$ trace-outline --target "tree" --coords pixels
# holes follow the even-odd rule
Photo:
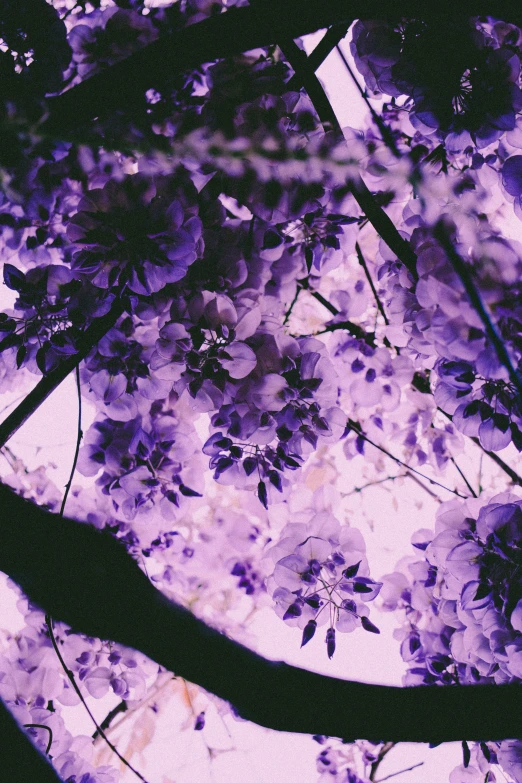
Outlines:
[[[522,503],[518,453],[522,450],[521,246],[513,222],[522,219],[521,12],[515,3],[440,3],[435,16],[404,0],[390,12],[381,3],[184,1],[157,7],[133,0],[99,3],[33,0],[1,7],[2,118],[0,227],[4,282],[13,302],[0,316],[1,389],[34,386],[0,425],[0,445],[12,471],[3,477],[1,569],[12,579],[27,625],[7,641],[0,662],[0,697],[41,752],[33,751],[6,711],[0,717],[12,751],[5,759],[10,779],[108,783],[118,780],[116,767],[89,764],[85,738],[73,738],[63,722],[68,707],[113,693],[120,701],[95,730],[132,774],[146,778],[110,739],[111,725],[122,712],[135,713],[171,674],[201,686],[190,728],[201,732],[213,693],[220,709],[276,730],[316,735],[320,780],[369,781],[395,743],[463,741],[463,762],[450,781],[494,781],[496,767],[522,782],[518,684],[522,676]],[[334,657],[341,633],[379,634],[377,608],[397,614],[402,657],[408,666],[403,688],[369,685],[320,675],[266,659],[247,647],[242,620],[268,601],[305,647],[322,634],[328,658]],[[441,502],[431,529],[420,529],[411,540],[416,552],[383,578],[370,571],[362,531],[342,521],[355,495],[388,481],[401,493],[407,479]],[[79,413],[76,452],[64,494],[42,470],[27,469],[6,443],[70,372],[76,377]],[[315,71],[335,48],[369,107],[364,130],[342,129]],[[344,465],[366,462],[368,483],[341,497],[332,460]],[[481,459],[478,477],[460,467],[469,442]],[[328,28],[308,57],[298,37]],[[94,422],[82,433],[82,396],[95,406]],[[338,47],[348,34],[352,63]],[[321,468],[322,487],[309,477]],[[77,474],[96,480],[76,486]]]

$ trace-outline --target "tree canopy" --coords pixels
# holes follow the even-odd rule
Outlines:
[[[26,625],[0,646],[0,719],[10,780],[116,783],[123,776],[153,782],[113,737],[125,713],[144,747],[151,741],[165,683],[182,682],[190,715],[185,730],[203,732],[207,721],[232,715],[274,730],[313,735],[319,783],[378,781],[386,755],[400,742],[462,742],[462,763],[451,774],[450,783],[493,783],[500,774],[522,783],[522,725],[518,705],[522,666],[522,236],[522,12],[515,2],[439,2],[434,11],[407,0],[394,3],[329,0],[180,0],[170,3],[141,0],[33,0],[20,4],[7,0],[0,7],[0,252],[6,305],[0,313],[0,392],[26,391],[0,424],[2,534],[0,568],[9,578]],[[378,636],[380,612],[393,613],[405,672],[402,688],[325,676],[264,657],[254,650],[248,623],[268,606],[295,634],[296,646],[323,644],[327,660],[339,655],[346,634]],[[8,443],[71,373],[76,382],[78,417],[76,446],[65,491],[56,488],[47,469],[27,466]],[[394,500],[414,485],[435,507],[430,525],[417,530],[395,571],[377,574],[367,551],[357,497],[385,484]],[[364,127],[344,127],[317,70],[334,56],[368,107]],[[79,703],[94,720],[93,737],[73,736],[67,712]],[[117,703],[102,722],[93,717],[92,704],[110,694]],[[349,486],[357,465],[367,483]],[[110,749],[106,764],[92,747]],[[305,36],[322,31],[314,49]]]

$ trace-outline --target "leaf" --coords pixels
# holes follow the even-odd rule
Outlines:
[[[9,263],[4,264],[3,275],[4,283],[9,289],[21,292],[25,288],[26,282],[25,274]]]
[[[307,624],[303,630],[302,640],[301,647],[305,646],[313,637],[315,633],[317,626],[317,622],[314,620],[310,620]]]
[[[469,766],[471,755],[469,747],[466,741],[462,741],[463,761],[463,765],[466,769]]]
[[[268,504],[267,491],[266,486],[263,481],[259,481],[258,486],[258,497],[260,501],[267,510],[268,508]]]
[[[24,361],[27,351],[26,347],[27,346],[23,345],[18,349],[16,356],[16,365],[19,370]]]
[[[194,490],[188,487],[183,484],[179,485],[179,490],[182,495],[188,497],[201,497],[202,495]]]
[[[361,622],[363,629],[369,632],[376,634],[380,634],[380,630],[365,616],[361,616]]]
[[[360,565],[362,561],[360,561],[348,567],[342,572],[344,577],[347,579],[353,578],[357,575]]]

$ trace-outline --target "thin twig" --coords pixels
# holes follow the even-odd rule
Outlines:
[[[386,326],[390,323],[376,289],[372,278],[358,242],[356,242],[355,247],[358,260],[365,273],[366,278],[370,286],[378,309],[384,319]]]
[[[470,436],[470,440],[481,449],[481,451],[499,466],[510,478],[515,485],[522,486],[522,477],[518,474],[501,458],[494,452],[488,450],[483,446],[478,438],[474,436]],[[452,415],[448,413],[441,408],[437,407],[438,411],[451,421],[453,419]]]
[[[453,456],[449,458],[450,460],[458,472],[465,483],[472,496],[476,498],[478,497],[477,493],[474,490],[460,467]]]
[[[128,705],[126,701],[122,700],[110,711],[99,725],[102,730],[108,729],[115,717],[121,713],[125,713],[128,709]],[[94,740],[100,735],[98,729],[96,729],[91,738]]]
[[[365,215],[377,233],[411,274],[414,281],[419,278],[416,270],[417,256],[408,243],[399,233],[392,220],[377,202],[375,198],[360,176],[355,176],[348,184],[352,194]]]
[[[302,288],[298,283],[296,290],[296,292],[290,305],[285,315],[283,322],[283,326],[286,325],[291,315],[293,309],[296,303]]]
[[[353,336],[359,339],[365,340],[370,345],[375,346],[375,334],[367,332],[360,326],[348,320],[344,320],[344,321],[325,327],[324,332],[318,332],[318,334],[334,331],[338,329],[345,329]],[[318,292],[307,289],[311,295],[327,309],[332,315],[336,316],[340,314],[340,311],[323,296]]]
[[[85,699],[75,679],[74,674],[68,667],[65,662],[58,647],[54,633],[53,624],[53,620],[50,614],[46,614],[45,619],[48,629],[50,639],[54,650],[65,673],[72,685],[76,693],[96,728],[96,733],[102,737],[110,749],[115,753],[122,763],[126,766],[141,780],[147,783],[146,779],[121,755],[115,746],[107,737],[102,726],[98,724]],[[66,485],[58,517],[63,518],[64,510],[72,483],[76,468],[81,441],[83,436],[82,427],[82,410],[79,368],[76,365],[76,380],[78,399],[78,417],[77,434],[75,450],[73,461],[68,481]]]
[[[48,743],[46,748],[45,755],[48,755],[53,741],[53,734],[52,729],[48,726],[43,724],[33,723],[29,723],[27,724],[23,724],[25,728],[40,728],[46,730],[48,733]]]
[[[386,756],[393,748],[398,743],[390,742],[386,742],[379,752],[377,758],[371,765],[371,769],[369,777],[370,782],[375,780],[375,775],[380,765]]]
[[[270,22],[282,51],[308,95],[326,131],[332,129],[339,139],[343,139],[340,124],[329,99],[321,83],[314,72],[310,70],[305,52],[301,50],[288,34],[286,24],[282,27],[279,14],[274,14],[274,8],[268,5],[265,0],[254,0],[254,10],[259,16],[260,21]],[[408,270],[414,279],[418,278],[416,267],[417,257],[407,241],[399,233],[393,222],[378,203],[360,176],[356,175],[347,182],[351,193],[378,234]]]
[[[167,687],[169,683],[178,679],[169,672],[164,672],[159,675],[155,685],[141,701],[133,707],[129,707],[126,701],[122,701],[113,711],[112,709],[100,724],[103,729],[113,731],[119,730],[123,724],[129,720],[139,710],[141,710],[157,697],[159,693]],[[119,713],[123,713],[120,719],[112,726],[112,721],[116,718]],[[99,736],[96,730],[92,736],[93,740]],[[126,705],[125,710],[123,705]]]
[[[494,452],[487,450],[482,445],[477,437],[471,437],[470,439],[493,461],[509,476],[513,483],[519,486],[522,486],[522,477],[518,474],[501,458]]]
[[[324,329],[313,334],[315,336],[340,330],[346,330],[354,337],[364,340],[373,346],[375,343],[375,334],[367,332],[361,327],[348,320],[333,323],[325,327]]]
[[[354,494],[357,494],[370,487],[379,485],[389,481],[393,481],[399,478],[404,478],[406,474],[399,474],[394,476],[388,476],[382,479],[369,482],[359,487],[355,487],[347,493],[343,493],[343,498],[348,497]]]
[[[353,430],[357,435],[370,444],[389,457],[398,464],[404,467],[409,471],[429,482],[430,484],[435,485],[463,499],[467,499],[468,496],[463,495],[456,490],[451,489],[431,478],[405,463],[397,457],[392,454],[383,447],[375,443],[363,433],[360,425],[349,418],[347,425],[348,428]]]
[[[419,762],[409,767],[390,774],[374,782],[377,783],[382,783],[387,780],[391,778],[412,770],[421,766],[424,765],[424,762]]]
[[[339,315],[339,310],[326,299],[320,293],[316,291],[310,291],[311,295],[327,309],[331,314],[335,316]]]
[[[72,686],[96,728],[97,733],[101,736],[109,747],[126,767],[128,767],[142,782],[147,783],[146,779],[121,755],[115,746],[106,735],[102,728],[98,724],[81,691],[75,680],[73,672],[69,669],[58,647],[54,633],[53,626],[53,621],[51,615],[46,615],[45,619],[48,629],[51,642],[58,659]]]
[[[83,437],[82,424],[82,406],[79,367],[76,365],[75,372],[76,384],[77,388],[78,410],[78,414],[77,435],[75,449],[72,466],[69,478],[65,486],[65,489],[59,513],[60,516],[63,516],[67,500],[72,484],[73,479],[76,469],[81,442]]]
[[[418,486],[422,488],[428,495],[440,503],[441,501],[440,497],[428,487],[413,473],[409,470],[407,470],[405,475],[415,482]],[[430,479],[427,480],[431,481]]]
[[[337,44],[336,49],[344,65],[361,96],[365,102],[374,122],[378,128],[384,142],[396,158],[401,158],[401,154],[397,149],[393,135],[390,129],[372,106],[368,98],[366,90],[362,88],[341,48]]]

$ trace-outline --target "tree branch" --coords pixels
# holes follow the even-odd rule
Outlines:
[[[109,312],[103,316],[94,320],[79,340],[77,353],[62,361],[56,369],[44,376],[15,409],[6,418],[0,425],[0,448],[4,446],[7,442],[62,382],[80,363],[105,334],[114,326],[124,309],[120,300],[115,300]]]
[[[0,550],[0,568],[19,584],[31,600],[53,616],[70,624],[76,631],[104,639],[110,639],[139,650],[178,675],[231,702],[241,717],[275,730],[353,738],[366,738],[393,741],[433,742],[488,739],[495,740],[522,735],[522,715],[519,708],[520,689],[519,685],[399,688],[346,681],[267,660],[200,621],[187,610],[163,597],[115,539],[88,526],[55,516],[15,495],[6,486],[0,486],[0,501],[2,509],[2,546]]]
[[[346,23],[330,27],[319,43],[308,56],[307,68],[314,72],[319,68],[334,48],[336,48],[340,42],[346,35],[349,28],[349,24]],[[299,90],[301,86],[300,79],[298,74],[294,74],[294,76],[287,82],[286,87],[290,90],[294,89]]]
[[[269,25],[263,25],[252,7],[234,8],[159,39],[122,61],[113,65],[62,94],[49,100],[50,113],[46,125],[56,131],[77,127],[105,114],[127,107],[133,108],[149,87],[159,88],[167,82],[173,73],[182,71],[210,62],[274,43],[274,33]],[[349,25],[356,19],[399,19],[403,17],[419,18],[419,0],[398,0],[392,4],[383,0],[320,0],[281,0],[271,5],[284,22],[285,34],[292,39],[338,24]],[[462,0],[458,3],[448,0],[440,0],[432,9],[427,3],[422,9],[422,18],[436,17],[440,22],[447,18],[485,15],[522,25],[522,13],[518,0]]]
[[[0,734],[2,745],[2,777],[11,783],[62,783],[61,779],[44,756],[33,744],[17,723],[9,711],[0,699]]]

